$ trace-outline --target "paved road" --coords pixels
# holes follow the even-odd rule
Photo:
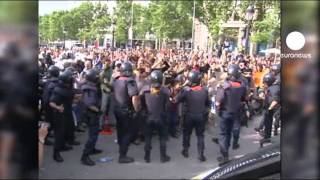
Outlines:
[[[87,135],[86,133],[76,133],[77,139],[81,142],[81,146],[74,146],[73,151],[63,152],[62,155],[65,161],[62,163],[56,163],[52,158],[52,146],[46,146],[43,168],[39,172],[39,177],[49,179],[65,178],[80,179],[129,179],[149,179],[153,178],[168,179],[172,179],[191,178],[204,171],[217,167],[218,163],[216,159],[219,153],[219,146],[211,141],[212,136],[212,132],[217,132],[217,128],[211,128],[205,135],[205,156],[207,157],[207,161],[203,163],[200,163],[197,158],[197,145],[195,132],[193,132],[191,140],[191,145],[188,159],[184,158],[180,153],[182,148],[182,135],[178,139],[170,138],[167,144],[168,148],[168,155],[171,156],[171,161],[164,164],[160,162],[159,141],[157,137],[153,138],[153,147],[151,155],[151,163],[145,163],[143,159],[144,155],[143,144],[137,145],[131,145],[128,154],[136,159],[133,164],[120,164],[117,162],[118,154],[118,147],[114,140],[116,139],[115,132],[111,135],[100,135],[96,148],[103,149],[103,153],[98,155],[92,156],[92,160],[97,160],[102,157],[106,156],[110,156],[114,158],[113,162],[105,163],[101,163],[97,162],[96,166],[91,167],[85,166],[80,163],[80,158],[82,151],[84,142],[86,141]],[[238,150],[230,150],[230,156],[239,156],[247,153],[254,152],[259,149],[259,145],[258,140],[260,137],[253,129],[260,118],[256,118],[249,123],[249,128],[244,127],[241,129],[240,146]]]

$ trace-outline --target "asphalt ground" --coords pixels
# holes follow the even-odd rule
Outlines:
[[[81,164],[80,160],[84,144],[87,139],[87,132],[83,133],[76,132],[77,140],[81,142],[81,146],[73,146],[73,150],[60,153],[64,159],[64,163],[58,163],[54,161],[52,157],[53,151],[53,146],[45,146],[44,160],[43,165],[39,172],[39,178],[52,179],[140,179],[182,179],[191,178],[203,172],[217,167],[218,163],[217,158],[219,154],[219,146],[212,141],[212,137],[218,135],[218,127],[208,123],[205,134],[205,155],[207,159],[205,162],[199,162],[197,150],[197,140],[194,130],[191,139],[189,154],[189,158],[185,158],[181,155],[182,145],[182,134],[177,139],[169,138],[167,145],[167,153],[171,158],[171,162],[163,163],[160,162],[159,140],[156,135],[152,140],[151,163],[145,163],[143,158],[144,156],[144,143],[137,145],[132,144],[129,148],[128,155],[135,158],[135,162],[130,164],[118,164],[118,145],[115,141],[116,137],[116,133],[114,129],[112,135],[100,135],[97,144],[96,148],[104,150],[102,154],[92,155],[91,158],[96,161],[96,165],[91,167],[87,166]],[[256,117],[249,121],[248,127],[242,127],[240,138],[240,148],[236,150],[229,149],[229,156],[232,158],[240,157],[245,154],[257,151],[260,147],[259,143],[260,135],[255,132],[254,129],[262,117]],[[105,163],[97,162],[100,158],[105,156],[112,157],[113,161]],[[278,139],[280,140],[279,134]]]

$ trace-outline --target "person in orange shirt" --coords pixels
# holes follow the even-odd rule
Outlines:
[[[258,64],[257,66],[256,64],[253,74],[252,78],[253,77],[254,84],[256,88],[256,90],[261,89],[259,88],[263,88],[263,80],[262,82],[263,76],[267,73],[267,69],[264,69],[262,64]]]

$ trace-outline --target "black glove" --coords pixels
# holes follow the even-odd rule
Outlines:
[[[133,119],[137,119],[139,116],[140,112],[138,112],[134,111],[132,117]]]

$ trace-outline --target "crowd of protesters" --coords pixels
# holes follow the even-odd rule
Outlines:
[[[39,67],[40,111],[43,112],[42,120],[50,122],[53,128],[49,128],[49,135],[43,143],[47,145],[52,145],[52,140],[50,136],[57,136],[54,126],[59,125],[54,118],[50,118],[50,113],[48,116],[48,109],[53,108],[59,109],[60,107],[52,103],[53,99],[48,91],[48,82],[52,82],[52,78],[57,82],[61,80],[62,74],[67,71],[71,71],[73,80],[69,89],[72,89],[72,104],[70,107],[70,115],[66,115],[65,124],[67,131],[63,136],[64,141],[61,145],[61,151],[65,151],[72,150],[72,145],[80,145],[75,136],[75,131],[85,132],[87,126],[84,120],[87,116],[86,103],[84,103],[85,93],[83,88],[90,79],[89,74],[94,70],[100,75],[97,81],[101,94],[98,96],[101,101],[99,111],[99,130],[101,130],[107,125],[114,125],[110,120],[113,115],[114,92],[118,90],[113,88],[113,83],[122,73],[121,69],[124,63],[129,63],[132,67],[132,76],[139,92],[147,85],[151,83],[150,74],[155,71],[160,71],[163,75],[163,81],[162,86],[169,90],[170,108],[167,112],[168,116],[167,134],[173,138],[179,137],[183,130],[184,117],[185,111],[184,104],[175,102],[176,97],[181,91],[183,87],[189,86],[190,81],[188,78],[189,72],[197,72],[201,74],[201,80],[198,85],[208,88],[208,97],[212,108],[208,107],[208,122],[212,122],[215,126],[219,125],[219,115],[218,110],[215,104],[215,98],[219,88],[223,87],[223,83],[228,77],[228,68],[233,65],[237,66],[245,87],[247,97],[241,108],[239,120],[242,126],[248,126],[248,121],[252,120],[255,116],[265,117],[266,112],[265,101],[267,94],[267,87],[274,83],[279,83],[280,79],[280,58],[274,54],[262,55],[246,55],[242,52],[232,52],[227,49],[217,50],[209,53],[204,51],[175,49],[166,49],[156,50],[148,48],[120,49],[77,48],[71,49],[48,48],[44,47],[39,49]],[[135,144],[140,144],[144,139],[144,120],[141,115],[140,118],[136,118],[136,133],[130,141]],[[262,118],[259,127],[251,127],[261,134],[263,140],[266,140],[264,131],[265,123],[265,118]],[[272,118],[276,119],[273,134],[277,135],[279,130],[280,124],[277,112]],[[273,74],[273,82],[267,86],[264,80],[265,74]],[[57,162],[63,162],[63,157],[56,153],[53,157]],[[82,157],[82,162],[87,165],[95,165],[92,161]],[[95,148],[88,154],[97,154],[103,152]],[[218,136],[211,139],[217,144],[220,140]],[[52,77],[53,66],[56,68],[56,74]],[[239,144],[234,144],[233,149],[239,148]],[[94,135],[90,132],[89,136]],[[62,111],[67,107],[63,107]]]

